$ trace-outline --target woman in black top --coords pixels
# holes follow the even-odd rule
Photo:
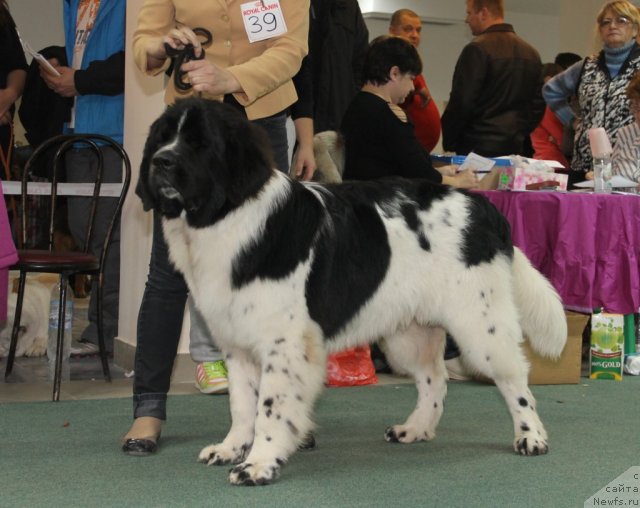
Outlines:
[[[345,141],[345,164],[344,179],[374,179],[392,176],[400,176],[408,178],[425,178],[434,182],[465,188],[477,187],[478,181],[474,173],[469,170],[455,174],[455,168],[448,166],[436,169],[432,165],[429,155],[416,138],[414,128],[399,105],[413,89],[413,79],[423,70],[420,58],[415,48],[405,40],[397,37],[381,36],[372,41],[365,60],[363,74],[365,85],[351,103],[344,116],[341,128]]]

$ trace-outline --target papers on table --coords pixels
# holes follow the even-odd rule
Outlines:
[[[528,164],[533,165],[544,163],[549,167],[555,169],[563,169],[564,165],[557,161],[551,160],[540,160],[517,156],[503,156],[495,158],[489,158],[483,157],[471,151],[467,156],[461,155],[445,156],[447,155],[436,155],[432,154],[431,158],[433,162],[439,162],[445,164],[452,164],[461,166],[458,171],[472,168],[479,173],[487,173],[494,167],[508,167],[514,165],[514,160],[524,161]]]
[[[612,186],[614,188],[621,188],[638,187],[638,182],[635,182],[619,175],[614,175],[611,180]],[[583,188],[594,188],[594,180],[588,180],[574,184],[576,187]]]
[[[458,171],[461,172],[469,169],[478,173],[487,173],[496,165],[496,161],[488,158],[483,157],[471,152],[466,157],[463,163],[459,166]]]

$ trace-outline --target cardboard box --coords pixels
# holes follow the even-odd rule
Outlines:
[[[550,172],[546,172],[522,168],[507,167],[502,169],[498,185],[498,190],[517,190],[540,189],[547,188],[544,186],[554,187],[560,190],[567,190],[568,175],[564,174]],[[556,181],[557,184],[551,183]]]
[[[559,359],[555,360],[534,353],[526,340],[523,345],[527,357],[531,364],[529,375],[529,384],[535,385],[550,384],[576,384],[580,382],[582,362],[582,333],[589,319],[589,315],[566,311],[568,334],[567,342]]]

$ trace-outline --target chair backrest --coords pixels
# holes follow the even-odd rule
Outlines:
[[[119,143],[107,136],[96,134],[67,134],[53,137],[41,144],[33,153],[25,165],[22,176],[20,209],[21,217],[21,233],[18,237],[20,249],[28,248],[27,238],[30,200],[28,196],[32,194],[42,194],[50,197],[47,215],[47,250],[53,249],[58,199],[62,196],[81,196],[92,199],[87,220],[84,245],[79,246],[84,253],[89,252],[94,233],[95,218],[99,199],[106,197],[117,200],[102,244],[101,265],[106,254],[114,228],[120,216],[123,203],[129,187],[131,176],[131,165],[127,154]],[[95,157],[96,169],[93,179],[80,183],[68,183],[65,168],[65,158],[71,150],[84,149]],[[122,162],[122,176],[121,183],[111,184],[104,183],[104,149],[111,149]],[[50,165],[51,182],[31,182],[32,168],[43,161]]]

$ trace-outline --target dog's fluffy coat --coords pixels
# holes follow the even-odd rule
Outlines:
[[[45,355],[47,349],[50,295],[51,288],[35,279],[27,279],[26,284],[22,310],[20,331],[16,348],[16,357],[25,356],[31,357]],[[4,328],[0,329],[0,358],[8,355],[13,327],[16,306],[17,294],[10,290],[8,300],[8,318]],[[10,280],[9,284],[11,289],[14,280]]]
[[[496,382],[513,417],[516,451],[528,456],[547,452],[547,434],[537,414],[535,401],[527,386],[527,363],[519,345],[524,332],[539,353],[559,356],[566,339],[566,321],[557,293],[511,242],[508,223],[484,197],[423,181],[394,180],[323,185],[297,183],[273,169],[264,134],[226,105],[190,98],[169,108],[153,125],[145,147],[138,191],[146,206],[163,215],[163,227],[172,262],[184,275],[191,292],[218,345],[225,353],[229,371],[232,426],[223,442],[203,448],[199,459],[210,464],[234,464],[229,481],[238,484],[264,484],[276,479],[283,464],[312,427],[311,408],[323,385],[326,353],[385,337],[388,359],[414,375],[418,393],[417,406],[405,423],[388,427],[385,440],[406,443],[434,438],[446,392],[446,373],[443,358],[445,328],[455,337],[467,364]]]

